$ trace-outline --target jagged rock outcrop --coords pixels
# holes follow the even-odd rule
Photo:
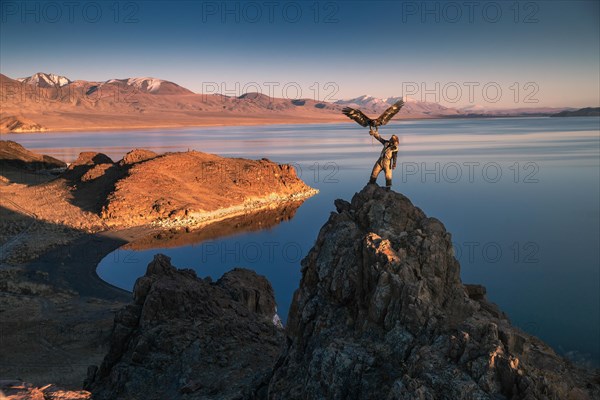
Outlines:
[[[269,384],[269,399],[542,399],[598,399],[599,389],[598,378],[576,369],[540,340],[513,327],[500,310],[485,299],[485,289],[480,286],[464,286],[460,279],[460,266],[453,253],[450,235],[440,221],[428,217],[404,196],[369,184],[349,202],[336,200],[337,210],[321,230],[315,245],[302,263],[302,282],[295,294],[288,318],[287,332],[289,344],[275,368]]]
[[[134,303],[116,313],[109,352],[99,368],[91,367],[85,387],[92,391],[95,399],[250,399],[264,392],[273,365],[281,351],[284,340],[283,331],[277,321],[273,291],[268,281],[250,270],[234,269],[214,283],[207,279],[199,279],[193,270],[176,270],[165,255],[157,255],[149,265],[145,276],[138,279],[133,292]]]
[[[74,162],[69,165],[63,176],[65,178],[71,181],[79,183],[79,181],[84,182],[90,182],[105,175],[108,170],[114,167],[114,163],[112,159],[103,153],[93,152],[82,152]]]

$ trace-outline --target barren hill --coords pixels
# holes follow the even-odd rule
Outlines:
[[[160,127],[177,127],[209,125],[245,125],[274,123],[327,122],[346,119],[339,112],[340,106],[307,99],[297,100],[273,98],[262,94],[250,93],[237,97],[231,97],[213,94],[196,94],[171,82],[150,78],[111,79],[105,82],[73,81],[61,86],[48,84],[46,80],[15,80],[0,74],[0,97],[3,103],[2,118],[8,121],[26,120],[31,127],[30,131],[38,131],[43,128],[50,131],[63,130],[94,130]],[[3,123],[2,133],[27,131],[25,124]]]
[[[130,152],[117,163],[102,153],[84,152],[60,176],[42,175],[43,178],[32,183],[19,181],[24,174],[3,174],[4,185],[0,187],[0,206],[15,215],[34,216],[38,220],[57,228],[58,233],[38,232],[25,238],[31,248],[22,253],[32,257],[52,244],[55,238],[59,243],[70,238],[73,230],[81,232],[93,232],[145,225],[161,228],[185,227],[193,228],[224,219],[280,207],[291,202],[297,203],[317,192],[299,179],[291,166],[272,162],[266,159],[254,160],[221,157],[196,151],[160,154],[138,149]],[[28,168],[33,165],[65,167],[61,161],[29,152],[16,143],[2,141],[0,145],[0,164],[9,162],[12,168]],[[6,231],[21,229],[17,218],[3,219]],[[62,235],[63,228],[70,235]]]

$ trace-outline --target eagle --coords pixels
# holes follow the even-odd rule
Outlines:
[[[364,127],[369,127],[371,131],[377,132],[379,126],[386,125],[390,121],[392,117],[396,115],[404,105],[404,100],[399,100],[394,104],[384,111],[378,118],[374,119],[367,117],[364,113],[359,110],[348,107],[343,108],[341,112],[359,124]]]

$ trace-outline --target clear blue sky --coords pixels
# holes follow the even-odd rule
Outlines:
[[[571,106],[598,106],[600,86],[600,9],[598,0],[572,1],[355,1],[172,1],[94,1],[55,2],[2,0],[0,35],[0,71],[11,78],[24,77],[40,71],[64,75],[71,79],[102,80],[135,76],[150,76],[173,81],[196,92],[226,91],[239,95],[245,86],[256,92],[254,81],[263,93],[295,98],[299,87],[302,97],[348,98],[366,94],[381,97],[405,95],[456,106],[482,105],[489,107]]]

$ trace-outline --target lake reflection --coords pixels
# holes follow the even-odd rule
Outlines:
[[[440,219],[452,235],[463,282],[485,284],[490,299],[498,304],[510,317],[513,323],[542,338],[560,352],[599,365],[600,311],[600,205],[600,118],[505,118],[398,121],[382,128],[382,136],[399,135],[401,148],[394,178],[394,190],[401,192],[429,215]],[[216,279],[235,266],[248,267],[267,277],[273,285],[281,317],[285,320],[292,296],[300,278],[300,260],[313,245],[319,230],[334,209],[333,202],[336,198],[349,199],[364,186],[382,146],[370,138],[366,129],[349,124],[285,125],[118,132],[11,135],[11,139],[30,147],[72,162],[82,150],[102,151],[117,160],[132,148],[146,148],[158,152],[192,149],[224,155],[293,163],[304,181],[321,192],[297,208],[292,219],[257,230],[232,229],[219,239],[192,235],[180,238],[148,239],[149,250],[133,245],[109,255],[99,265],[98,272],[102,278],[117,286],[130,289],[154,254],[160,251],[172,257],[175,266],[194,268],[200,277],[209,275]]]

